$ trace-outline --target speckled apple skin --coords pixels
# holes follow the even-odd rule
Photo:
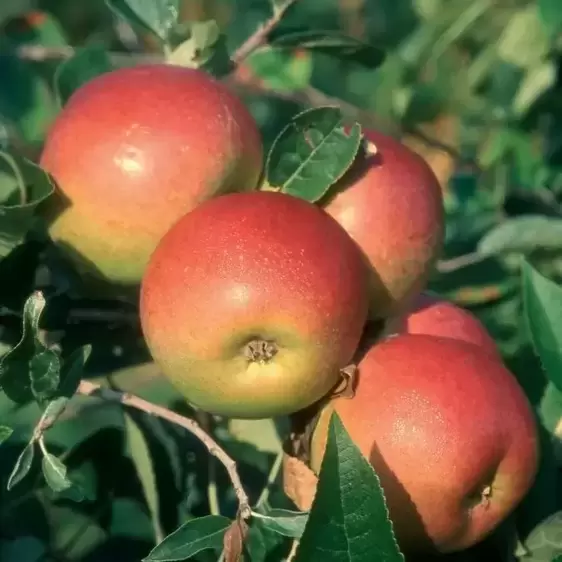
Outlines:
[[[373,130],[364,130],[365,139],[376,147],[376,154],[368,155],[364,162],[358,161],[322,203],[325,208],[346,230],[360,246],[371,267],[370,290],[370,316],[373,320],[386,318],[399,312],[409,300],[423,290],[442,247],[444,234],[444,211],[441,187],[434,173],[424,159],[394,138]]]
[[[255,189],[261,172],[263,151],[260,133],[250,113],[238,98],[223,85],[204,72],[170,65],[152,64],[119,69],[94,78],[75,92],[55,121],[48,134],[39,163],[55,178],[60,194],[48,208],[47,216],[51,222],[50,234],[85,271],[118,284],[130,285],[139,284],[150,255],[163,235],[178,218],[206,199],[223,192]]]
[[[366,319],[368,304],[368,270],[357,246],[341,226],[319,207],[293,196],[272,192],[226,194],[204,203],[178,221],[162,240],[151,259],[141,287],[141,321],[146,340],[153,356],[164,372],[191,403],[211,413],[238,418],[262,418],[288,414],[308,406],[326,394],[339,380],[339,371],[350,362],[358,345]],[[244,354],[247,343],[255,339],[274,342],[279,351],[269,363],[249,362]]]
[[[493,354],[499,358],[501,357],[498,347],[491,335],[483,324],[474,314],[450,301],[428,292],[423,292],[417,296],[410,310],[406,314],[388,323],[387,333],[400,333],[425,334],[451,338],[471,343]]]
[[[377,471],[386,495],[398,540],[403,548],[414,551],[436,548],[442,552],[460,551],[485,538],[517,506],[534,481],[538,462],[538,440],[535,420],[525,395],[513,376],[493,355],[466,342],[426,335],[405,334],[391,337],[371,347],[359,364],[359,379],[355,396],[351,399],[337,398],[322,411],[312,439],[311,468],[318,474],[325,447],[328,424],[333,411],[337,412],[352,440]],[[492,494],[484,501],[479,494],[488,484]]]

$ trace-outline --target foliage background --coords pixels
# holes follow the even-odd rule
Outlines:
[[[520,271],[521,251],[538,270],[553,280],[562,281],[562,82],[560,68],[562,41],[562,8],[558,0],[300,0],[281,25],[287,28],[305,26],[335,30],[384,48],[387,57],[377,70],[306,49],[284,53],[270,49],[255,54],[238,70],[232,84],[244,98],[261,127],[267,147],[291,117],[309,105],[322,105],[339,99],[344,113],[401,138],[427,158],[443,184],[447,211],[446,251],[429,287],[475,312],[499,342],[506,361],[523,385],[542,418],[545,443],[561,428],[562,399],[549,387],[523,321]],[[78,504],[52,496],[35,466],[33,486],[20,484],[7,493],[5,482],[40,413],[36,405],[16,406],[0,395],[0,418],[17,430],[0,452],[0,560],[17,560],[16,541],[54,561],[139,561],[154,544],[154,537],[170,533],[187,517],[209,513],[209,496],[216,496],[222,512],[233,515],[237,505],[225,476],[196,441],[154,419],[124,412],[115,405],[76,399],[48,435],[49,450],[63,456],[72,473],[90,492],[90,500]],[[137,37],[99,0],[1,0],[0,11],[0,142],[35,160],[47,129],[59,109],[52,79],[70,47],[101,45],[115,56],[125,53],[134,61],[158,50],[149,34]],[[52,300],[42,326],[65,353],[94,342],[86,376],[191,414],[149,361],[132,308],[125,303],[83,301],[78,290],[53,294],[56,283],[70,274],[38,233],[0,262],[0,335],[4,352],[20,339],[22,306],[34,286],[51,290]],[[254,501],[260,494],[281,445],[274,422],[235,422],[210,428],[236,460]],[[229,47],[239,46],[271,12],[267,0],[183,0],[181,14],[186,20],[215,18],[227,34]],[[557,449],[548,448],[537,484],[516,517],[522,535],[562,507]],[[276,535],[265,533],[251,537],[256,560],[278,560],[284,547]],[[469,560],[490,552],[511,559],[498,551],[494,537],[485,545],[450,559]],[[9,198],[5,170],[0,166],[0,199]],[[277,506],[288,505],[278,486],[269,499]],[[552,560],[540,554],[524,560]],[[25,50],[36,43],[44,48]],[[46,276],[45,260],[52,266]]]

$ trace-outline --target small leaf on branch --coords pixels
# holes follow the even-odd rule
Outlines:
[[[526,553],[521,559],[522,561],[537,562],[555,562],[557,554],[560,558],[562,551],[562,537],[560,533],[562,526],[562,510],[552,514],[543,520],[530,532],[523,545]]]
[[[34,457],[35,449],[35,441],[31,440],[21,452],[9,477],[7,485],[7,490],[11,490],[15,486],[28,474],[31,468]]]
[[[225,533],[223,540],[223,549],[225,562],[240,562],[243,558],[245,542],[247,538],[249,527],[247,523],[243,519],[233,521]]]
[[[278,28],[272,31],[269,36],[269,43],[272,48],[292,49],[303,48],[323,53],[345,61],[353,62],[370,69],[375,69],[382,64],[385,58],[385,52],[380,48],[332,30],[285,30]]]
[[[42,293],[36,291],[28,298],[24,306],[23,317],[23,331],[21,341],[5,355],[0,359],[0,386],[11,400],[18,403],[25,403],[33,398],[30,364],[35,354],[45,350],[38,338],[39,320],[45,306],[45,300]]]
[[[0,445],[9,439],[13,432],[13,429],[7,426],[0,426]]]
[[[166,58],[168,63],[174,64],[191,68],[202,68],[217,78],[227,74],[235,67],[227,50],[226,39],[215,20],[191,22],[187,39],[183,40]]]
[[[341,178],[353,163],[359,151],[362,137],[360,124],[355,123],[346,131],[342,113],[338,107],[322,107],[307,110],[295,116],[276,138],[267,157],[266,168],[267,189],[276,190],[296,196],[311,202],[319,200],[337,180]]]
[[[257,523],[262,526],[278,534],[295,539],[300,539],[305,528],[308,518],[308,513],[294,511],[282,509],[268,509],[261,513],[253,513]]]
[[[54,185],[49,175],[34,163],[14,153],[6,151],[0,151],[0,259],[4,258],[16,247],[23,243],[27,234],[34,222],[36,208],[54,192]]]
[[[179,11],[179,0],[106,0],[107,5],[119,16],[123,18],[134,27],[150,31],[158,37],[164,44],[168,44],[174,27],[178,21]]]
[[[202,551],[210,549],[217,551],[222,551],[224,536],[231,523],[231,519],[221,516],[210,515],[188,521],[182,525],[155,547],[144,560],[144,562],[178,562],[188,559]]]
[[[404,558],[397,545],[381,485],[378,476],[350,438],[337,414],[332,414],[329,426],[328,441],[319,476],[318,488],[309,514],[309,518],[296,553],[295,562],[369,562],[374,559],[389,562],[404,562]]]
[[[529,335],[536,353],[539,358],[548,377],[561,393],[562,391],[562,287],[544,276],[534,268],[525,260],[522,264],[522,276],[524,313]]]
[[[47,349],[35,355],[30,361],[29,368],[31,383],[31,388],[33,395],[38,402],[42,403],[52,398],[55,394],[59,384],[61,363],[58,354],[52,350]]]
[[[64,361],[61,372],[61,383],[59,393],[65,397],[70,398],[76,393],[82,377],[86,363],[91,355],[92,347],[89,343],[73,351],[71,355]]]
[[[42,468],[43,474],[48,485],[55,492],[59,493],[69,489],[73,485],[67,476],[67,468],[62,461],[52,454],[47,452],[43,457],[42,462]]]
[[[107,52],[103,46],[94,44],[78,49],[73,56],[60,64],[57,68],[54,78],[54,87],[59,105],[64,106],[74,92],[87,82],[98,76],[114,69],[114,67]]]

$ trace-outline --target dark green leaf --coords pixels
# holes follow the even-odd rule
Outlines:
[[[210,549],[222,551],[224,535],[231,523],[231,519],[221,516],[205,516],[187,521],[155,547],[144,560],[144,562],[173,562],[186,560],[202,551]]]
[[[100,45],[93,44],[77,50],[73,56],[60,64],[57,68],[54,78],[54,87],[57,97],[60,106],[64,106],[75,91],[83,85],[98,76],[114,70],[114,67],[105,48]]]
[[[65,359],[62,369],[61,376],[61,385],[59,391],[62,395],[68,398],[72,397],[75,393],[81,381],[85,366],[92,352],[92,347],[89,343],[83,346],[73,351],[73,352],[69,357]]]
[[[60,359],[57,353],[53,350],[48,349],[32,357],[29,366],[32,392],[36,400],[41,403],[48,400],[53,397],[58,388],[60,377]]]
[[[301,537],[308,519],[308,513],[297,512],[283,509],[268,509],[263,514],[254,512],[253,516],[261,525],[281,535],[296,539]]]
[[[18,403],[25,403],[33,398],[31,386],[30,363],[35,354],[45,349],[38,339],[39,321],[45,305],[45,300],[41,292],[34,292],[26,301],[23,313],[23,331],[21,341],[1,358],[0,363],[0,385],[2,389],[10,399]]]
[[[382,562],[404,562],[404,557],[400,552],[395,539],[384,496],[378,476],[350,438],[337,414],[333,414],[330,421],[327,445],[319,476],[318,487],[310,512],[308,521],[298,547],[295,562],[370,562],[374,560]]]
[[[41,141],[57,110],[56,104],[46,82],[27,62],[20,59],[10,49],[5,49],[0,35],[0,74],[2,82],[2,88],[0,88],[0,121],[5,121],[14,127],[18,135],[28,142],[33,143]]]
[[[20,482],[29,472],[31,468],[35,451],[35,441],[30,441],[20,454],[12,471],[8,480],[7,489],[10,490]]]
[[[270,36],[270,45],[274,48],[292,49],[301,48],[317,51],[341,59],[350,61],[372,69],[379,67],[385,59],[385,52],[378,47],[363,42],[335,31],[327,30],[302,30],[297,31],[274,31]]]
[[[46,553],[46,549],[42,542],[37,538],[32,536],[22,536],[10,541],[0,543],[0,559],[3,562],[42,562]]]
[[[225,37],[215,20],[191,22],[189,37],[180,43],[167,57],[167,62],[190,68],[202,68],[214,76],[221,77],[233,70],[234,66],[227,49]]]
[[[60,493],[72,487],[72,483],[67,476],[67,468],[61,460],[52,454],[48,452],[44,454],[42,461],[42,468],[43,474],[48,485],[54,492]]]
[[[152,32],[164,43],[168,43],[172,31],[178,20],[179,12],[179,0],[106,0],[109,7],[116,13],[134,26],[143,28]]]
[[[523,562],[550,562],[554,560],[556,556],[562,556],[562,536],[561,532],[562,526],[562,511],[553,514],[541,522],[529,535],[523,545],[527,553],[519,559]]]
[[[527,262],[523,260],[522,269],[522,276],[524,311],[529,334],[535,350],[540,359],[548,377],[557,388],[562,392],[562,287],[545,277],[535,269]]]
[[[524,115],[542,95],[550,89],[556,84],[557,76],[557,67],[553,61],[544,61],[543,63],[534,65],[528,69],[518,89],[512,104],[512,110],[515,116],[520,117]]]
[[[0,426],[0,445],[9,439],[13,432],[13,429],[9,427],[5,426]]]
[[[46,47],[62,47],[68,45],[68,39],[63,28],[57,19],[52,15],[45,11],[32,11],[10,20],[6,25],[4,30],[12,45],[18,47],[25,45],[40,45]]]
[[[158,490],[153,462],[148,443],[144,435],[142,427],[136,422],[132,415],[124,412],[125,424],[125,430],[129,452],[132,459],[138,476],[142,486],[144,495],[149,509],[156,536],[163,536],[160,519]]]
[[[537,250],[556,250],[562,248],[562,219],[548,217],[540,215],[524,215],[511,218],[504,221],[484,235],[478,244],[478,252],[488,256],[505,254],[506,252],[527,253]]]
[[[304,199],[311,202],[319,200],[337,180],[341,178],[354,162],[360,148],[362,138],[360,125],[356,123],[346,132],[341,110],[335,107],[322,107],[307,110],[295,116],[287,126],[283,129],[274,142],[268,155],[266,165],[267,182],[269,187]]]
[[[26,159],[13,153],[0,151],[0,259],[6,257],[12,250],[23,242],[35,219],[35,209],[54,192],[54,185],[49,175],[37,165]]]

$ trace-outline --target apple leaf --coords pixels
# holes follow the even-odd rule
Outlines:
[[[49,175],[38,166],[25,158],[8,151],[0,151],[0,259],[4,258],[15,248],[23,243],[28,232],[34,224],[36,208],[54,192],[54,185]]]
[[[545,277],[524,260],[522,266],[523,301],[525,318],[529,334],[536,353],[539,357],[548,377],[557,388],[562,392],[562,287]]]
[[[10,490],[25,478],[25,477],[30,471],[34,457],[35,451],[35,441],[30,441],[25,447],[20,454],[9,477],[7,485],[7,490]]]
[[[224,536],[231,523],[231,519],[221,516],[209,515],[187,521],[156,546],[143,561],[148,562],[173,562],[186,560],[202,551],[210,549],[220,551],[223,547]]]
[[[0,445],[9,439],[13,432],[13,429],[7,426],[1,425],[0,426]]]
[[[310,512],[308,522],[303,532],[294,562],[346,562],[369,562],[376,560],[387,562],[404,562],[404,557],[397,546],[384,495],[378,476],[350,438],[337,414],[332,414],[329,426],[328,440],[320,471],[317,491]]]
[[[218,78],[227,74],[235,68],[227,48],[225,35],[221,31],[215,20],[191,22],[189,28],[189,36],[173,49],[166,58],[168,63],[174,64],[191,68],[201,68]]]
[[[33,394],[30,362],[36,354],[46,350],[38,338],[39,321],[45,305],[45,300],[41,292],[34,292],[27,300],[24,306],[23,317],[23,332],[19,343],[0,359],[0,387],[12,401],[19,403],[25,403],[33,398]],[[40,374],[36,370],[35,377]]]
[[[164,536],[160,520],[158,491],[155,473],[150,449],[142,428],[136,421],[133,415],[124,411],[125,427],[125,431],[127,439],[128,451],[142,486],[143,491],[151,517],[156,536]]]
[[[253,512],[253,517],[261,525],[278,534],[295,539],[300,539],[306,525],[308,518],[308,513],[301,512],[282,509],[267,509],[262,512]]]
[[[77,50],[74,55],[59,65],[55,73],[54,80],[54,87],[59,105],[64,106],[75,91],[87,82],[96,77],[102,74],[112,71],[114,67],[105,48],[101,45],[93,44]]]
[[[61,384],[59,390],[60,394],[68,398],[72,397],[75,393],[80,383],[85,366],[92,352],[92,345],[87,344],[75,350],[65,360],[61,372]]]
[[[486,256],[501,255],[507,252],[520,253],[527,253],[538,249],[549,250],[556,250],[562,248],[562,219],[537,215],[523,215],[505,220],[482,237],[477,246],[478,252]]]
[[[336,181],[340,179],[350,167],[358,154],[362,139],[361,127],[357,122],[346,132],[341,110],[336,107],[321,107],[307,110],[295,116],[276,138],[271,147],[266,162],[266,189],[276,190],[296,196],[311,202],[318,201]]]
[[[562,556],[562,537],[560,530],[562,527],[562,511],[558,511],[545,519],[536,527],[531,532],[523,543],[523,552],[519,559],[526,562],[550,562],[556,559],[555,556]]]
[[[66,490],[72,486],[72,482],[67,478],[67,468],[62,461],[51,453],[47,453],[43,455],[42,468],[43,474],[47,483],[52,490],[56,492],[61,492]]]
[[[308,30],[294,29],[290,30],[278,28],[269,33],[269,44],[272,48],[285,49],[304,49],[316,51],[339,59],[356,63],[369,69],[374,69],[380,66],[385,58],[385,51],[380,48],[335,31],[329,30]]]
[[[177,23],[179,14],[179,0],[106,0],[107,5],[119,16],[123,18],[134,27],[145,29],[155,34],[163,43],[168,44],[174,28]]]

